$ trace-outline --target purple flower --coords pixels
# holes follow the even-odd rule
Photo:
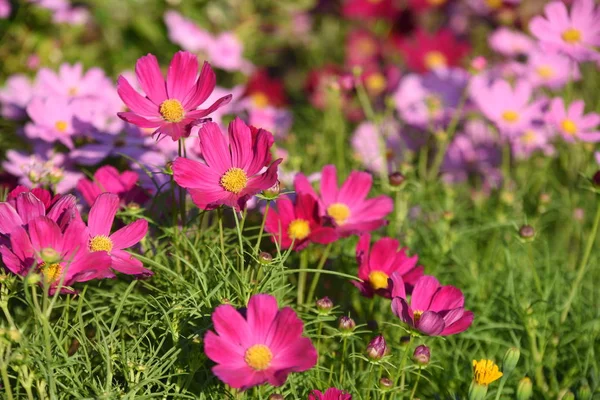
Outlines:
[[[356,129],[352,137],[351,142],[352,147],[356,156],[361,162],[365,168],[372,172],[379,174],[387,174],[391,171],[397,169],[401,161],[401,138],[399,134],[399,128],[395,122],[391,121],[386,121],[378,127],[374,124],[370,122],[362,122]]]

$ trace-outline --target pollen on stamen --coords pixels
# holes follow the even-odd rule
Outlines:
[[[381,271],[372,271],[369,275],[369,283],[370,281],[372,287],[376,290],[383,289],[387,289],[388,287],[388,278],[389,278],[387,274]]]
[[[292,221],[288,227],[288,235],[291,239],[296,240],[302,240],[309,236],[310,232],[310,226],[307,220],[301,219],[296,219]]]
[[[220,179],[220,183],[223,188],[231,193],[238,194],[247,186],[248,178],[244,170],[240,168],[234,167],[228,170]]]
[[[563,32],[561,36],[563,40],[567,43],[572,44],[576,44],[580,42],[581,40],[581,32],[578,30],[574,28],[569,28]]]
[[[273,357],[271,350],[265,345],[261,344],[257,344],[248,348],[245,353],[244,359],[248,366],[252,368],[257,371],[261,371],[267,369],[269,366]]]
[[[68,126],[68,124],[67,122],[63,120],[60,120],[55,123],[55,127],[59,132],[63,133],[67,130]]]
[[[343,225],[350,216],[351,213],[349,208],[347,205],[340,203],[334,203],[327,207],[327,213],[330,217],[334,219],[335,223],[338,225]]]
[[[90,250],[93,252],[99,251],[103,251],[110,252],[113,248],[114,245],[112,241],[108,236],[103,235],[99,235],[94,237],[90,240]]]
[[[185,116],[185,112],[183,107],[180,101],[176,99],[167,99],[161,103],[159,111],[164,120],[168,122],[175,123],[181,122]]]

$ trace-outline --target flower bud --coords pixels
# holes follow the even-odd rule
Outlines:
[[[393,387],[394,383],[393,382],[390,378],[386,377],[382,377],[379,382],[380,382],[380,385],[385,388],[389,388]]]
[[[269,188],[263,191],[262,194],[264,197],[270,200],[275,199],[279,196],[281,188],[280,187],[280,183],[278,179],[275,184]]]
[[[503,357],[502,371],[504,375],[508,375],[515,369],[520,357],[520,349],[512,347],[514,348],[509,348],[505,354],[504,359]]]
[[[487,394],[488,386],[479,384],[480,383],[473,382],[469,390],[469,400],[484,400]]]
[[[374,338],[371,341],[368,345],[366,349],[366,353],[369,358],[374,361],[377,361],[381,359],[389,353],[389,349],[385,340],[382,335],[379,335]]]
[[[330,298],[326,296],[316,301],[316,306],[319,312],[319,313],[324,314],[329,314],[329,313],[333,307],[333,303]]]
[[[570,391],[568,391],[562,396],[561,400],[575,400],[575,398],[574,394]]]
[[[280,394],[272,394],[269,396],[269,400],[284,400],[284,396]]]
[[[482,56],[478,56],[473,59],[470,64],[471,69],[475,72],[479,72],[483,71],[486,67],[487,66],[487,62],[486,58]]]
[[[420,345],[415,348],[413,355],[413,360],[418,364],[422,366],[425,366],[429,363],[430,359],[430,348],[425,345]]]
[[[55,250],[51,248],[45,248],[40,251],[40,256],[45,263],[47,264],[51,264],[59,262],[61,258],[60,254]]]
[[[577,392],[577,399],[580,400],[590,400],[592,397],[591,388],[587,385],[583,385],[585,386],[580,387],[578,391]]]
[[[168,175],[172,175],[173,173],[173,163],[174,162],[170,161],[165,164],[165,171]]]
[[[531,398],[532,394],[532,387],[533,387],[531,379],[527,377],[523,377],[525,378],[521,379],[518,385],[517,390],[517,400],[528,400]]]
[[[523,225],[519,230],[519,236],[523,239],[527,241],[530,241],[534,239],[536,234],[535,230],[532,226],[528,225]]]
[[[593,175],[592,179],[592,183],[595,187],[600,188],[600,170]]]
[[[356,325],[355,321],[351,318],[347,316],[344,316],[340,317],[339,322],[338,329],[343,332],[347,332],[347,333],[351,332],[355,329]]]
[[[409,345],[411,340],[411,336],[402,336],[400,339],[400,345],[403,347]]]
[[[263,265],[267,265],[271,263],[273,259],[272,255],[270,253],[266,252],[261,252],[259,255],[259,262]]]
[[[403,185],[406,181],[406,177],[401,173],[397,171],[393,172],[388,176],[389,184],[394,187],[399,187]]]
[[[34,285],[40,282],[41,280],[42,279],[40,274],[34,273],[30,273],[26,278],[25,280],[28,285]]]

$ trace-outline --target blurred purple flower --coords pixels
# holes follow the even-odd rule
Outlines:
[[[402,160],[402,140],[399,133],[399,127],[394,121],[387,121],[378,127],[374,124],[370,122],[362,122],[356,129],[352,137],[351,142],[354,152],[365,168],[370,171],[379,174],[387,174],[392,171],[397,170],[399,165]]]
[[[541,151],[546,156],[550,156],[554,154],[555,150],[550,142],[552,138],[551,131],[545,126],[540,126],[538,127],[534,126],[527,129],[511,140],[511,144],[512,154],[518,159],[528,159],[535,151]]]
[[[168,35],[169,39],[175,44],[179,45],[184,50],[192,52],[206,51],[212,42],[212,35],[208,32],[202,29],[189,19],[185,18],[178,12],[173,10],[168,10],[164,16],[164,20],[167,27]]]

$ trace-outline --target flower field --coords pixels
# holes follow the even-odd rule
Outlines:
[[[400,400],[600,399],[600,270],[598,248],[600,205],[600,6],[595,0],[185,0],[0,0],[0,392],[5,399],[217,399]]]

